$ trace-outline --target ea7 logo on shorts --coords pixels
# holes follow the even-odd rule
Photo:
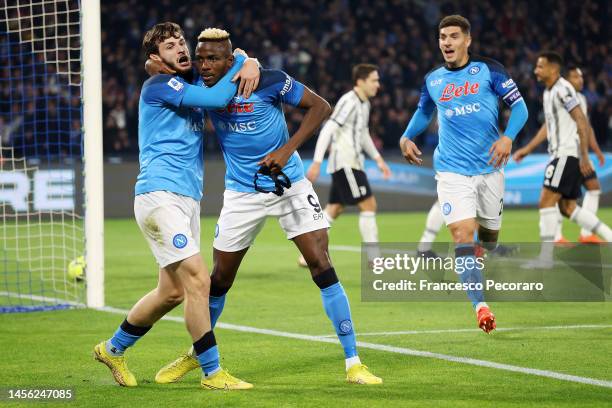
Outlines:
[[[176,248],[181,249],[185,247],[187,245],[188,241],[187,237],[183,234],[176,234],[173,238],[173,244]]]
[[[449,215],[452,210],[451,204],[447,202],[445,203],[444,203],[442,207],[442,211],[444,215]]]
[[[340,335],[346,335],[351,333],[352,329],[352,321],[347,319],[340,322],[339,327]]]
[[[442,83],[442,79],[440,78],[441,79],[437,79],[430,81],[430,86],[434,87],[435,86],[440,85]]]
[[[178,92],[179,91],[184,87],[183,83],[182,83],[175,78],[171,78],[167,83],[171,88]]]

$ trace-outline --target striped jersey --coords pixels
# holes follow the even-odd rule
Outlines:
[[[351,169],[364,170],[364,150],[371,158],[376,158],[379,154],[374,145],[369,132],[370,101],[362,101],[354,89],[343,95],[339,100],[329,120],[321,131],[315,152],[314,161],[322,161],[328,146],[331,143],[328,161],[327,172],[333,173],[341,169]],[[330,134],[330,127],[333,128]]]
[[[543,99],[543,103],[548,142],[548,151],[550,155],[554,157],[567,156],[579,157],[580,140],[578,135],[577,126],[570,114],[571,111],[580,105],[580,101],[575,90],[569,81],[560,76],[559,78],[551,88],[544,91]]]

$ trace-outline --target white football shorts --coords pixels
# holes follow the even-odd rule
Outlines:
[[[226,252],[235,252],[251,246],[256,237],[263,227],[267,217],[276,217],[289,240],[302,234],[321,229],[329,229],[329,224],[325,217],[317,196],[310,182],[305,178],[294,183],[291,188],[285,189],[284,194],[280,197],[272,193],[253,193],[228,190],[224,191],[224,201],[222,210],[216,226],[213,247],[218,250]]]
[[[503,202],[505,183],[503,169],[488,174],[468,176],[450,172],[436,172],[438,200],[446,225],[466,219],[475,218],[480,226],[492,230],[500,230],[502,222]]]
[[[136,220],[151,249],[157,262],[162,268],[168,265],[185,259],[200,252],[200,203],[193,198],[166,191],[156,191],[137,195],[134,201],[134,211]]]

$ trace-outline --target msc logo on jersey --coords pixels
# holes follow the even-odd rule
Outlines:
[[[446,109],[445,114],[446,118],[450,118],[454,116],[459,116],[468,115],[474,112],[478,112],[482,109],[480,103],[475,103],[471,104],[465,105],[459,107],[455,107],[452,109]]]
[[[243,122],[222,122],[220,121],[216,123],[215,127],[218,127],[220,130],[225,131],[239,133],[245,133],[250,131],[254,131],[257,129],[255,121]]]
[[[480,67],[476,66],[474,66],[469,69],[469,73],[472,75],[476,75],[480,71]]]
[[[181,249],[185,247],[187,245],[188,241],[187,237],[183,234],[176,234],[173,238],[173,244],[176,248]]]
[[[167,83],[167,85],[171,87],[173,89],[178,92],[179,91],[184,87],[183,83],[182,83],[175,78],[171,78]]]
[[[434,87],[435,86],[440,85],[442,83],[442,79],[440,78],[441,79],[437,79],[430,81],[430,86]]]
[[[473,95],[478,94],[479,90],[479,83],[470,84],[467,80],[463,85],[458,86],[453,83],[448,84],[444,89],[440,98],[439,97],[439,101],[444,102],[450,101],[455,98],[459,98],[463,96]]]
[[[452,209],[451,204],[447,202],[445,203],[444,203],[442,207],[442,211],[444,215],[449,215]]]

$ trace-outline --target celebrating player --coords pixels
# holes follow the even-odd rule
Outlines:
[[[383,381],[369,372],[357,355],[355,335],[347,296],[329,259],[327,230],[329,226],[312,185],[304,176],[303,166],[296,149],[307,140],[328,116],[331,110],[327,102],[300,83],[280,70],[263,70],[259,86],[249,98],[235,97],[230,104],[220,109],[208,111],[221,145],[226,164],[224,203],[216,228],[213,249],[214,268],[211,277],[210,304],[210,317],[213,328],[223,309],[227,293],[231,287],[243,258],[263,226],[268,216],[276,217],[289,239],[293,240],[307,262],[314,282],[320,289],[324,308],[336,332],[344,350],[348,382],[364,384],[377,384]],[[206,29],[200,34],[196,52],[200,73],[206,86],[216,85],[232,65],[232,48],[228,32],[217,29]],[[197,365],[192,350],[160,370],[155,378],[158,383],[176,382]],[[293,136],[289,137],[282,107],[284,103],[303,108],[307,111],[300,126]]]
[[[376,200],[372,193],[364,168],[364,151],[376,162],[386,180],[391,174],[389,168],[375,147],[369,132],[370,99],[376,95],[380,86],[378,68],[370,64],[358,64],[353,69],[352,75],[354,87],[340,98],[330,118],[323,127],[318,138],[312,165],[308,169],[306,176],[312,183],[319,177],[321,163],[331,142],[327,171],[332,174],[332,183],[328,202],[323,213],[330,224],[343,212],[346,205],[357,205],[360,211],[359,226],[363,243],[378,243],[378,230],[376,222]],[[368,256],[370,260],[377,256],[376,247],[370,246]],[[307,266],[304,256],[300,256],[298,263],[302,266]]]
[[[546,167],[543,186],[539,203],[541,250],[539,258],[524,265],[525,268],[551,268],[553,264],[553,246],[547,243],[553,242],[557,224],[557,204],[562,214],[589,232],[599,235],[606,241],[612,241],[612,232],[609,227],[600,221],[595,214],[577,205],[575,200],[581,196],[581,185],[593,175],[594,170],[588,155],[589,125],[573,86],[561,76],[563,61],[560,55],[551,51],[544,51],[538,58],[534,72],[538,81],[545,85],[543,100],[545,123],[536,136],[529,144],[515,153],[514,158],[519,161],[535,148],[547,136],[551,160]]]
[[[586,193],[582,203],[582,208],[596,215],[599,205],[599,200],[601,193],[601,188],[595,170],[591,174],[583,178],[583,185],[586,189]],[[567,79],[576,91],[576,96],[587,121],[588,122],[588,107],[586,98],[581,92],[584,86],[584,81],[582,71],[578,66],[570,66],[567,70]],[[516,151],[514,155],[514,160],[518,163],[528,154],[532,152],[537,146],[547,139],[547,128],[545,122],[530,143],[524,147]],[[589,141],[589,146],[595,153],[598,159],[599,165],[603,166],[605,162],[605,158],[596,140],[592,126],[588,123]],[[557,226],[554,239],[554,242],[560,244],[566,244],[570,242],[563,237],[562,231],[563,217],[559,210],[557,213]],[[578,240],[582,243],[600,243],[603,241],[599,237],[586,229],[582,228]]]
[[[139,105],[139,122],[140,172],[136,183],[134,208],[136,219],[159,265],[159,285],[138,301],[110,340],[102,342],[94,347],[95,358],[110,368],[116,382],[124,386],[137,386],[137,381],[125,362],[124,352],[149,331],[154,323],[184,300],[184,312],[187,329],[192,338],[198,367],[202,368],[204,375],[200,383],[206,389],[247,389],[253,386],[234,377],[219,366],[219,354],[212,328],[208,308],[210,279],[199,249],[200,227],[200,203],[203,185],[202,126],[203,122],[202,109],[224,108],[238,90],[232,79],[244,63],[244,56],[240,55],[224,77],[209,89],[191,85],[192,63],[182,29],[177,24],[168,22],[156,25],[145,34],[143,48],[147,58],[162,62],[178,75],[159,75],[143,83]],[[251,69],[256,75],[260,72],[255,62]]]
[[[419,157],[421,153],[411,140],[427,128],[437,106],[439,129],[439,143],[434,154],[434,168],[436,172],[438,199],[444,219],[454,240],[457,265],[474,265],[458,275],[463,283],[482,282],[482,276],[474,261],[474,235],[477,229],[480,244],[488,250],[495,250],[502,219],[504,186],[503,168],[510,156],[513,141],[528,118],[527,108],[517,87],[502,65],[493,60],[469,55],[468,50],[471,43],[470,24],[463,16],[453,15],[443,18],[439,25],[439,44],[445,63],[426,74],[418,107],[410,121],[400,141],[401,152],[409,163],[420,165],[422,161]],[[468,290],[468,295],[476,312],[479,327],[487,333],[496,328],[495,317],[484,300],[482,291]],[[512,109],[506,131],[500,136],[498,132],[498,100],[499,96]]]

